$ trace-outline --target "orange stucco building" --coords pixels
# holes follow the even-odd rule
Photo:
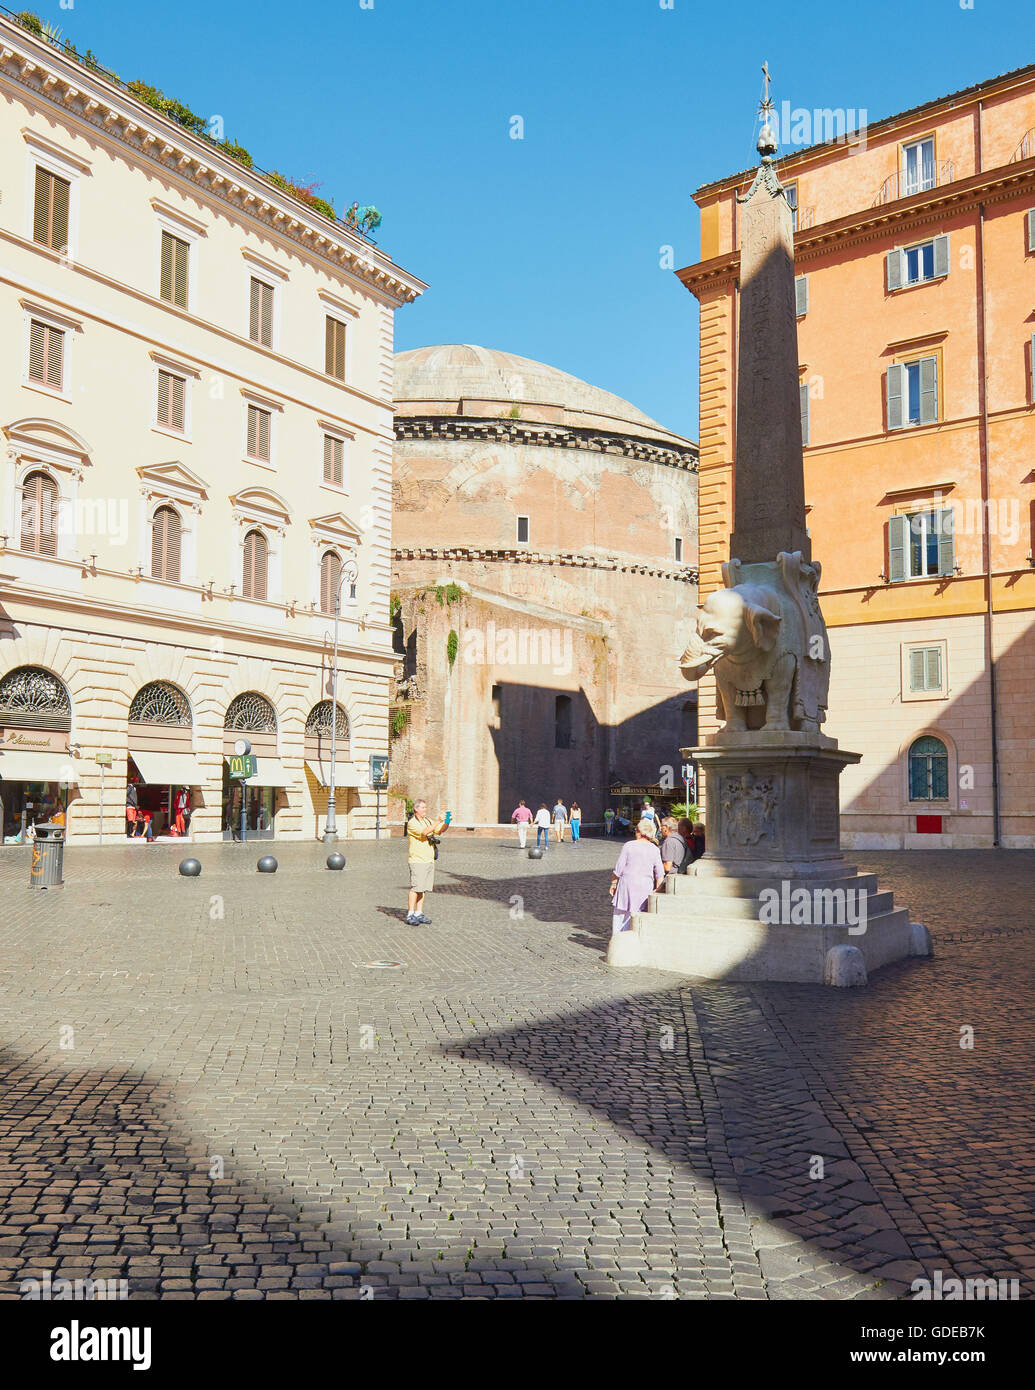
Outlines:
[[[822,600],[833,648],[829,732],[864,757],[842,780],[844,841],[850,847],[1035,846],[1035,740],[1032,735],[1035,652],[1035,65],[871,124],[848,137],[793,151],[777,167],[795,212],[799,366],[808,518],[813,554],[823,565]],[[753,170],[699,188],[702,261],[676,273],[700,303],[700,600],[719,585],[733,527],[739,245],[737,195],[747,191]],[[701,734],[716,728],[710,678],[701,694]]]

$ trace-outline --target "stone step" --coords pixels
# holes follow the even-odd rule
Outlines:
[[[673,896],[696,896],[703,892],[711,897],[754,897],[765,888],[781,889],[784,882],[790,882],[793,887],[798,886],[865,890],[869,895],[877,891],[877,875],[868,873],[859,875],[850,867],[834,877],[818,879],[793,879],[776,876],[763,878],[747,877],[699,876],[674,874],[667,877],[664,891]]]
[[[688,895],[661,892],[650,895],[647,912],[688,921],[708,917],[735,920],[760,920],[761,906],[758,895],[733,897],[728,895],[720,896],[705,892]],[[816,921],[823,920],[836,924],[839,900],[844,902],[848,914],[854,918],[859,912],[858,881],[848,890],[856,896],[843,899],[834,898],[832,906],[826,899],[810,899],[815,908]],[[865,910],[867,919],[879,916],[893,910],[894,906],[893,894],[890,890],[865,892]],[[782,901],[778,906],[782,913]],[[793,913],[793,898],[790,905]],[[792,920],[785,925],[794,925]]]

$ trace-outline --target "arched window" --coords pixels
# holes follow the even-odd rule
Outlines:
[[[247,598],[262,599],[267,598],[268,545],[261,531],[253,529],[246,534],[244,541],[243,580],[242,594]]]
[[[922,736],[911,745],[908,756],[909,774],[909,797],[911,801],[948,800],[948,754],[945,744],[934,736]]]
[[[305,734],[324,734],[329,736],[331,729],[331,700],[324,700],[315,705],[308,716],[305,727]],[[349,735],[349,723],[347,714],[339,703],[336,707],[336,725],[335,734],[336,740],[348,739]]]
[[[572,745],[572,701],[570,696],[560,695],[555,698],[555,748],[562,749],[569,749]]]
[[[21,533],[20,546],[22,550],[46,556],[57,556],[57,514],[58,492],[56,481],[48,474],[41,471],[34,471],[25,478],[22,489]]]
[[[10,672],[0,680],[0,724],[43,728],[68,732],[71,727],[71,704],[66,688],[57,676],[43,668],[24,666]]]
[[[190,707],[187,698],[179,688],[169,682],[152,682],[141,688],[131,703],[128,719],[130,723],[141,723],[172,727],[190,727],[192,723]]]
[[[342,563],[340,558],[335,551],[326,551],[321,559],[320,586],[320,611],[325,614],[333,615],[334,611],[341,571]]]
[[[170,582],[180,582],[181,532],[181,522],[178,512],[171,506],[163,505],[155,511],[152,523],[152,550],[151,573],[153,578]]]
[[[276,713],[271,703],[257,692],[245,692],[234,699],[228,707],[224,722],[224,730],[235,731],[276,733],[277,727]]]

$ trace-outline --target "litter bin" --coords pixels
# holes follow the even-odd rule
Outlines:
[[[58,888],[63,886],[62,873],[65,827],[56,823],[35,824],[35,839],[33,843],[29,887],[39,889]]]

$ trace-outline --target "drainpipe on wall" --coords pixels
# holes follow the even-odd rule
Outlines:
[[[982,512],[982,569],[985,592],[984,636],[985,656],[989,685],[991,754],[993,846],[998,848],[1000,841],[1000,795],[996,665],[994,657],[993,627],[994,615],[993,603],[989,505],[989,452],[986,338],[986,305],[984,239],[985,208],[983,201],[978,208],[977,243],[977,343],[979,369],[978,378],[980,425],[979,453]],[[981,120],[983,104],[979,102],[977,111],[976,152],[977,172],[982,172]]]

